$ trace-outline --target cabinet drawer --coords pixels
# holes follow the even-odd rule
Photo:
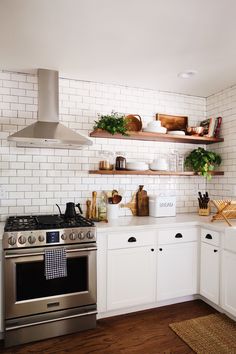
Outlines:
[[[213,231],[214,230],[205,229],[201,229],[201,241],[212,245],[219,246],[220,242],[220,236],[219,232]]]
[[[131,232],[126,232],[114,233],[108,234],[108,249],[124,248],[128,248],[141,246],[152,245],[156,242],[156,232],[154,231],[129,231]]]
[[[185,242],[196,241],[197,239],[197,228],[188,228],[186,229],[177,228],[173,229],[162,230],[159,232],[159,236],[158,241],[159,239],[159,244],[163,244],[180,243]]]
[[[232,252],[236,252],[236,231],[235,229],[233,230],[228,230],[225,232],[224,239],[224,249],[226,249]]]

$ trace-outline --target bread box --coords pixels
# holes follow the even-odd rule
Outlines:
[[[175,216],[176,214],[176,197],[174,196],[158,196],[154,195],[156,196],[149,196],[149,215],[153,217],[162,217]]]

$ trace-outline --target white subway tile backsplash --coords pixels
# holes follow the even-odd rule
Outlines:
[[[10,143],[6,140],[9,133],[19,130],[24,126],[31,124],[37,120],[37,76],[30,74],[7,73],[0,71],[0,140],[0,147],[2,167],[0,182],[8,193],[7,199],[3,200],[5,205],[1,204],[3,218],[10,214],[49,213],[58,212],[54,204],[58,203],[62,206],[68,201],[80,201],[84,207],[93,190],[99,191],[116,189],[123,190],[124,203],[130,200],[132,193],[136,191],[139,184],[144,184],[146,190],[150,193],[171,192],[179,197],[178,211],[194,211],[197,190],[205,188],[205,181],[200,178],[184,178],[125,176],[109,176],[89,175],[87,171],[98,167],[99,156],[98,152],[102,150],[117,151],[126,151],[127,160],[140,160],[149,161],[163,154],[168,156],[172,149],[177,149],[184,155],[195,147],[188,145],[108,139],[93,139],[93,146],[81,150],[28,148],[17,148],[14,143]],[[59,82],[60,112],[60,122],[79,132],[86,134],[93,129],[94,121],[98,119],[98,114],[104,114],[109,113],[113,110],[123,113],[139,113],[142,117],[144,125],[155,118],[155,113],[184,114],[188,115],[190,125],[195,124],[206,117],[206,98],[195,97],[122,86],[60,78]],[[209,98],[209,105],[213,113],[220,107],[229,110],[232,100],[236,102],[235,93],[223,98],[219,95],[217,99]],[[129,209],[122,209],[122,215],[130,215]],[[227,128],[229,134],[233,134],[232,123]],[[227,167],[234,166],[234,157],[230,156],[231,162]],[[224,148],[227,154],[231,152],[227,143]],[[227,111],[229,124],[231,121],[230,112]]]

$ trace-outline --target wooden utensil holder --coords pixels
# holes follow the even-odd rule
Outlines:
[[[199,208],[199,211],[198,212],[200,216],[209,216],[211,212],[210,204],[209,202],[207,208]]]

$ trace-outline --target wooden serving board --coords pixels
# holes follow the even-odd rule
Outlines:
[[[137,216],[148,216],[149,214],[149,198],[146,191],[144,190],[142,185],[140,185],[139,188],[138,192],[136,193],[137,207]]]
[[[188,117],[186,116],[179,116],[156,113],[156,120],[160,120],[163,127],[167,128],[168,131],[173,131],[177,130],[186,131],[186,129],[188,125]]]

